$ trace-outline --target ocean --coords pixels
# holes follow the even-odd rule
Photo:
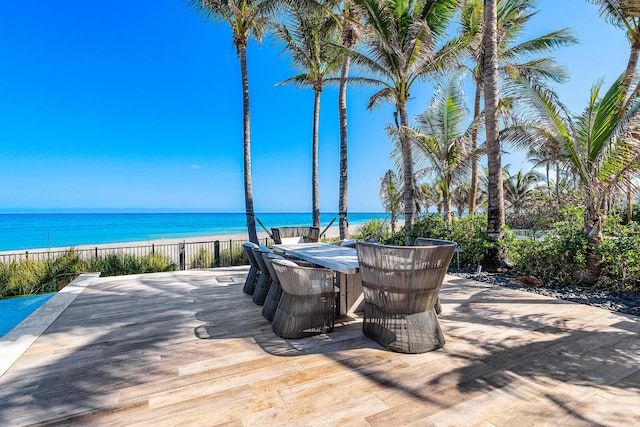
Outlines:
[[[143,241],[163,239],[246,233],[246,221],[244,213],[30,213],[26,214],[0,214],[0,251],[6,251],[114,243]],[[268,228],[279,226],[310,225],[312,216],[308,213],[265,213],[255,215]],[[385,219],[386,213],[349,213],[349,225],[362,224],[373,218]],[[321,231],[336,217],[333,227],[338,225],[337,213],[321,214]],[[265,231],[257,223],[258,232]]]

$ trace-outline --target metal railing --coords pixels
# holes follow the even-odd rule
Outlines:
[[[41,261],[52,260],[66,255],[72,252],[85,261],[107,257],[112,255],[141,257],[158,254],[166,256],[178,269],[183,270],[195,268],[220,267],[248,264],[242,246],[247,240],[215,240],[199,242],[185,242],[162,244],[154,244],[130,246],[96,246],[92,248],[76,248],[72,247],[62,250],[53,250],[43,249],[27,251],[4,253],[0,254],[0,263],[6,263],[19,262],[27,260]],[[273,240],[268,237],[260,240],[259,245],[270,246],[274,244]]]

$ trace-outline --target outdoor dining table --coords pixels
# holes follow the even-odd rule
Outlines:
[[[364,310],[364,301],[362,293],[362,285],[356,249],[324,243],[304,243],[300,244],[277,244],[273,246],[274,250],[326,268],[336,271],[336,285],[340,288],[337,304],[337,313],[341,315],[357,312]]]

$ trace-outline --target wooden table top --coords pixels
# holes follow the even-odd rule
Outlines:
[[[278,244],[273,246],[274,249],[282,251],[287,254],[294,256],[306,261],[346,274],[354,274],[359,272],[359,267],[356,249],[324,243],[308,243],[304,244]]]

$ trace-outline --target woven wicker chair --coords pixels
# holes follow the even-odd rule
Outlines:
[[[282,289],[277,275],[273,267],[273,261],[279,259],[283,261],[284,257],[273,253],[263,254],[263,260],[271,277],[272,282],[263,306],[262,315],[266,320],[271,321],[273,320],[275,314],[282,295]]]
[[[269,248],[263,246],[252,248],[253,256],[260,271],[260,275],[253,294],[253,301],[258,305],[263,305],[268,293],[272,280],[268,270],[264,262],[262,255],[271,252]]]
[[[318,242],[319,238],[319,233],[320,231],[318,227],[272,227],[272,236],[275,244],[282,244],[282,238],[301,237],[303,238],[304,243],[314,243]]]
[[[415,240],[415,246],[445,246],[453,244],[457,244],[457,243],[450,241],[437,239],[427,238],[420,237]],[[437,315],[441,314],[442,308],[439,296],[434,307]]]
[[[281,337],[290,339],[299,338],[330,332],[334,329],[335,305],[334,271],[329,269],[298,266],[295,262],[287,260],[273,260],[272,265],[281,285],[283,293],[274,317],[272,327],[274,332]]]
[[[249,295],[253,294],[257,283],[260,272],[252,250],[254,248],[259,248],[256,244],[251,242],[247,242],[243,244],[243,249],[246,256],[250,264],[250,269],[248,274],[243,288],[243,292]]]
[[[434,246],[390,246],[359,242],[356,246],[362,280],[365,308],[363,326],[363,333],[368,337],[391,350],[406,353],[420,353],[434,350],[443,346],[445,339],[439,325],[435,309],[439,291],[456,246],[455,242]]]

